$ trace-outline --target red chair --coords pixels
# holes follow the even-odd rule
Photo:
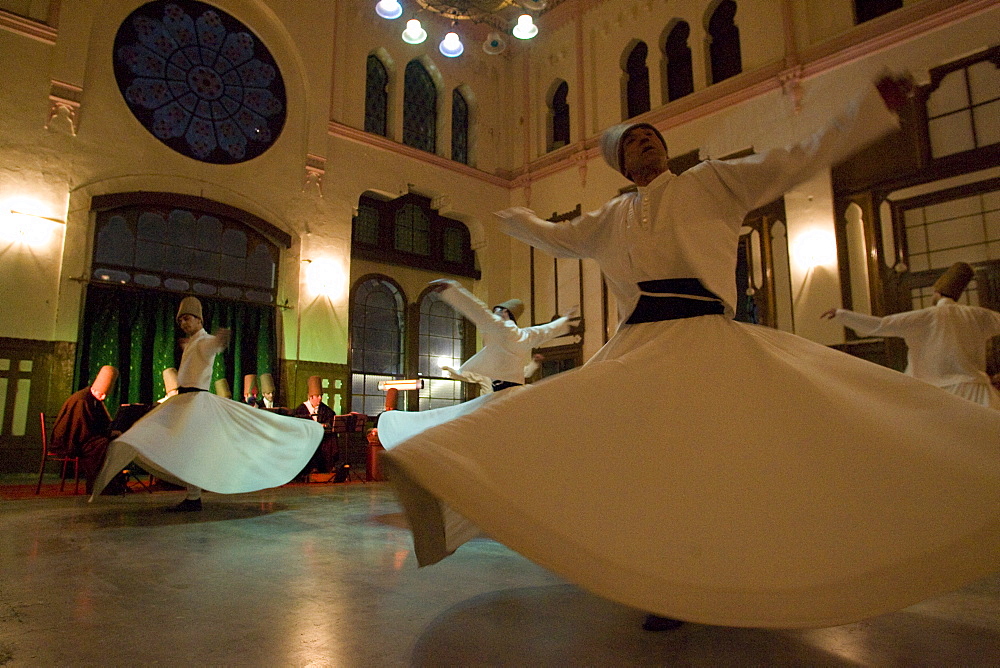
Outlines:
[[[42,453],[38,479],[35,494],[39,495],[44,476],[46,463],[50,461],[62,462],[61,473],[60,493],[64,490],[68,465],[72,462],[74,469],[75,483],[74,490],[74,494],[79,494],[79,457],[58,454],[50,451],[48,447],[46,419],[45,413],[41,411],[40,415],[41,437]]]

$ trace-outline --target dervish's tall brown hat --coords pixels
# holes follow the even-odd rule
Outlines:
[[[228,380],[224,378],[215,381],[215,393],[219,396],[223,398],[231,398],[232,396],[229,385]]]
[[[179,306],[177,314],[175,318],[178,322],[182,315],[188,314],[192,315],[203,321],[202,309],[202,305],[199,299],[193,296],[185,296],[182,300]]]
[[[99,370],[91,386],[92,392],[106,394],[110,392],[117,378],[118,373],[115,367],[108,365],[104,365]]]
[[[309,376],[307,383],[307,396],[322,395],[322,378],[319,376]]]
[[[503,308],[507,310],[511,313],[512,319],[516,321],[523,313],[525,308],[523,302],[518,299],[510,299],[495,306],[494,308]]]
[[[256,374],[245,374],[243,382],[243,392],[244,396],[248,396],[253,394],[253,390],[257,382],[257,378]]]
[[[933,290],[951,299],[958,300],[965,289],[974,276],[974,271],[970,265],[964,262],[956,262],[943,273],[933,285]]]
[[[272,374],[270,373],[265,373],[260,375],[259,380],[259,386],[262,394],[275,393],[275,386]]]
[[[177,373],[176,369],[171,367],[163,370],[162,375],[166,395],[177,390],[179,386]]]

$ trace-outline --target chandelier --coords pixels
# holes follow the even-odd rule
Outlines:
[[[401,35],[403,41],[413,45],[423,43],[429,36],[417,16],[422,12],[433,14],[450,23],[451,27],[439,44],[439,52],[448,57],[459,57],[464,51],[464,46],[456,29],[460,21],[483,24],[491,28],[482,46],[485,53],[495,56],[505,50],[507,43],[504,35],[508,33],[521,40],[529,40],[539,33],[531,12],[537,15],[564,1],[560,0],[378,0],[375,9],[376,13],[384,19],[395,20],[404,14],[404,1],[407,6],[405,10],[411,14]]]

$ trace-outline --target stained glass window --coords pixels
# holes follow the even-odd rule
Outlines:
[[[351,326],[352,404],[352,411],[373,415],[381,412],[384,406],[385,393],[378,389],[378,382],[400,376],[403,372],[403,362],[405,319],[405,304],[403,296],[398,287],[386,278],[374,277],[363,281],[355,287],[352,299]]]
[[[689,23],[680,20],[671,30],[665,42],[664,51],[666,60],[667,80],[667,101],[675,100],[694,92],[691,48],[687,45],[690,34]]]
[[[387,136],[388,74],[384,64],[376,55],[368,55],[367,64],[364,131],[383,136]]]
[[[426,214],[416,204],[405,204],[397,212],[395,222],[395,249],[397,250],[426,256],[430,254],[430,222]]]
[[[626,86],[627,118],[631,118],[650,110],[650,97],[649,74],[646,62],[649,47],[640,40],[629,53],[626,65]]]
[[[557,87],[552,97],[550,107],[551,129],[551,140],[547,150],[551,151],[569,144],[570,138],[570,121],[569,106],[567,101],[568,93],[568,84],[563,80]]]
[[[447,366],[457,369],[463,361],[463,337],[464,319],[435,292],[429,292],[421,299],[418,344],[418,373],[424,379],[424,387],[419,393],[419,411],[460,403],[464,398],[464,389],[461,382],[446,378],[442,367]]]
[[[739,28],[735,24],[737,5],[733,0],[723,0],[713,13],[709,21],[711,72],[712,72],[712,83],[717,83],[741,73],[742,69]]]
[[[409,146],[433,153],[436,149],[437,90],[431,77],[420,61],[414,60],[406,66],[404,84],[403,135],[403,143]]]
[[[468,147],[469,123],[469,113],[467,101],[460,90],[457,88],[453,90],[452,101],[452,160],[465,164],[469,162]]]
[[[190,158],[216,164],[235,164],[258,157],[276,142],[284,126],[286,114],[286,94],[280,71],[272,55],[251,30],[226,12],[196,0],[156,0],[141,6],[129,15],[118,29],[113,49],[115,78],[127,105],[139,122],[164,144]]]

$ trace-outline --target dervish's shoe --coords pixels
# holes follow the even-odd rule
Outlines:
[[[674,629],[682,625],[683,621],[651,614],[648,614],[642,626],[645,631],[664,631]]]
[[[201,499],[185,499],[178,504],[164,509],[168,512],[187,512],[202,511],[202,504]]]

